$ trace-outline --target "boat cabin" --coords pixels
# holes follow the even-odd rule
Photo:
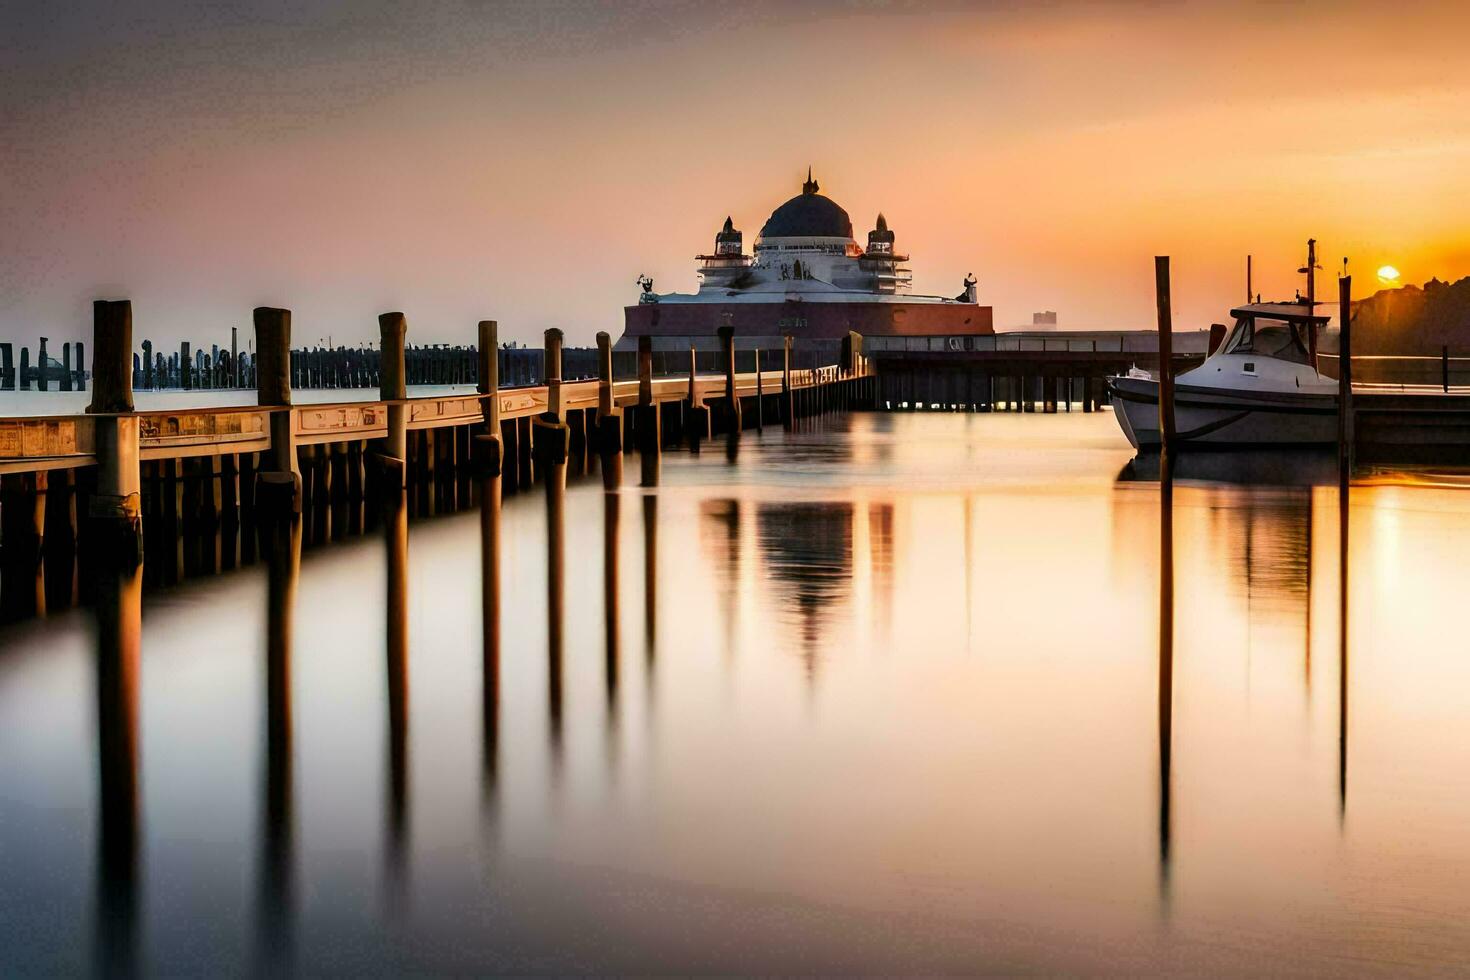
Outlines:
[[[1329,317],[1316,315],[1308,304],[1264,303],[1243,306],[1230,310],[1236,324],[1222,343],[1219,354],[1251,354],[1313,366],[1317,331],[1329,321]]]

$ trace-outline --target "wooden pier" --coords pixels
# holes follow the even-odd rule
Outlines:
[[[376,400],[293,405],[291,380],[301,367],[290,355],[290,312],[256,309],[255,405],[138,412],[134,411],[131,306],[124,300],[95,305],[93,399],[85,415],[0,418],[0,622],[75,603],[87,584],[87,556],[98,545],[141,558],[146,546],[148,580],[168,582],[254,562],[260,549],[259,530],[275,526],[277,510],[301,515],[300,535],[308,546],[367,531],[381,519],[374,501],[401,493],[410,512],[424,516],[476,506],[488,473],[509,494],[525,489],[555,473],[601,471],[621,479],[621,455],[637,449],[642,483],[656,484],[661,450],[684,443],[694,450],[718,435],[733,454],[741,431],[872,403],[876,382],[857,341],[843,364],[794,369],[789,341],[779,371],[735,372],[733,338],[725,337],[722,374],[699,373],[692,351],[686,375],[654,378],[651,352],[639,351],[637,380],[613,380],[610,337],[599,333],[599,378],[563,382],[560,331],[547,331],[542,384],[500,387],[495,322],[482,322],[479,339],[476,392],[407,398],[404,347],[407,325],[402,313],[380,317],[379,391]]]

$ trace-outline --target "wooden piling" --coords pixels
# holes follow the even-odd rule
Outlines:
[[[262,462],[262,471],[292,474],[294,490],[291,501],[292,512],[300,513],[300,472],[294,443],[290,370],[290,339],[291,313],[286,309],[259,307],[252,312],[256,337],[257,404],[276,408],[270,415],[270,451]],[[274,505],[280,499],[278,494],[269,498]]]
[[[143,544],[141,514],[141,464],[139,422],[133,411],[131,360],[132,317],[130,301],[98,301],[93,305],[93,396],[85,412],[98,417],[94,422],[94,449],[97,461],[97,486],[89,501],[89,534],[94,534],[100,549],[128,554],[135,564],[143,560]]]
[[[1159,411],[1161,450],[1167,453],[1174,448],[1175,436],[1175,415],[1172,356],[1172,317],[1170,287],[1170,258],[1166,256],[1155,256],[1156,285],[1156,299],[1158,323],[1159,376],[1158,385]]]
[[[1355,448],[1355,434],[1352,384],[1351,309],[1351,276],[1343,276],[1339,281],[1339,380],[1338,403],[1338,441],[1340,476],[1340,482],[1344,493],[1354,464]]]
[[[741,404],[736,391],[735,349],[734,344],[734,327],[727,323],[718,328],[718,334],[722,347],[722,361],[725,377],[724,393],[725,399],[722,424],[726,433],[739,433],[742,426]]]
[[[406,396],[406,378],[404,344],[406,336],[406,320],[403,313],[395,311],[379,315],[381,364],[380,371],[380,399],[390,403],[387,407],[387,431],[382,450],[386,456],[407,462],[407,409],[401,402]],[[385,477],[397,473],[407,480],[407,466],[401,470],[384,472]]]

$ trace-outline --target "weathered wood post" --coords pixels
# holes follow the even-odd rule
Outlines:
[[[1170,257],[1157,255],[1155,260],[1156,282],[1156,299],[1158,322],[1159,375],[1158,384],[1160,439],[1160,449],[1166,453],[1174,449],[1175,435],[1175,416],[1172,353],[1172,317],[1170,287]]]
[[[639,397],[635,430],[640,456],[641,480],[642,486],[654,486],[658,485],[662,439],[661,416],[659,407],[653,400],[651,337],[641,336],[638,340]]]
[[[299,513],[301,505],[301,483],[293,432],[292,393],[290,377],[290,310],[260,306],[253,311],[257,353],[257,404],[274,408],[269,417],[270,449],[262,458],[256,489],[257,509],[284,506],[289,506],[291,513]],[[289,500],[285,492],[289,488]]]
[[[597,418],[597,445],[605,470],[610,460],[616,459],[620,470],[623,443],[622,420],[615,404],[613,393],[613,365],[610,335],[600,331],[597,335],[599,383],[599,398]]]
[[[1340,325],[1339,356],[1338,430],[1340,482],[1344,493],[1355,461],[1355,434],[1352,385],[1351,311],[1351,276],[1343,276],[1339,281],[1339,321]]]
[[[701,441],[711,435],[711,427],[708,407],[704,403],[697,376],[697,354],[695,348],[691,346],[689,354],[689,389],[684,416],[684,423],[686,438],[691,449],[697,452]]]
[[[793,340],[792,335],[787,334],[783,336],[783,366],[780,410],[784,428],[790,430],[793,426],[793,420],[794,398],[792,386],[792,350]]]
[[[403,481],[398,486],[399,490],[406,486],[408,468],[407,429],[407,406],[401,403],[406,397],[406,380],[404,344],[406,336],[406,320],[403,312],[390,312],[379,315],[381,361],[380,384],[380,397],[387,405],[387,431],[383,446],[383,454],[404,463],[401,468],[384,468],[381,474],[385,479],[396,475]]]
[[[97,551],[119,558],[126,555],[135,565],[141,562],[143,554],[141,515],[141,467],[139,421],[133,412],[131,361],[132,329],[130,301],[98,301],[94,301],[93,384],[92,399],[85,412],[98,417],[94,421],[94,439],[97,462],[97,486],[89,501],[89,519],[95,530],[92,535],[99,545]]]
[[[764,397],[763,378],[761,366],[761,350],[757,347],[755,351],[756,397],[755,403],[756,413],[756,428],[757,432],[763,432]]]
[[[727,322],[718,328],[718,333],[722,347],[722,361],[725,378],[725,408],[723,424],[727,433],[739,433],[742,425],[742,417],[740,400],[736,388],[736,370],[733,326]]]

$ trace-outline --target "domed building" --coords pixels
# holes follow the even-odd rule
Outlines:
[[[734,326],[737,347],[775,349],[789,333],[801,347],[821,347],[842,340],[851,330],[865,337],[929,338],[943,348],[969,347],[964,337],[993,333],[991,307],[978,305],[975,280],[968,276],[955,298],[911,294],[908,256],[900,253],[884,215],[880,212],[864,246],[855,241],[850,213],[821,191],[810,170],[799,194],[777,207],[765,221],[751,252],[745,252],[743,234],[727,216],[710,252],[697,256],[699,287],[696,293],[655,293],[651,279],[641,277],[642,294],[637,305],[625,307],[625,332],[617,348],[633,348],[640,336],[650,336],[655,350],[713,349],[721,324]]]

